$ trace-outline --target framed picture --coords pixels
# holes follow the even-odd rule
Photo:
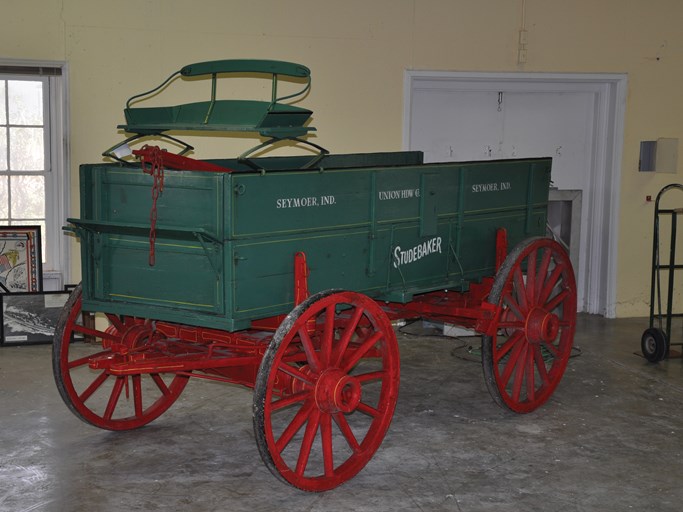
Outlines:
[[[42,290],[42,266],[41,235],[40,226],[0,226],[0,292],[8,293],[21,292],[34,292]]]
[[[52,343],[57,322],[63,307],[69,296],[69,292],[59,291],[52,291],[48,292],[20,293],[0,294],[1,307],[0,311],[2,320],[1,324],[2,344],[9,345],[45,343]]]

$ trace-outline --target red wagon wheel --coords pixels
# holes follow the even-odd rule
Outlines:
[[[500,405],[519,413],[530,412],[546,402],[556,388],[564,373],[571,351],[576,321],[576,288],[573,270],[567,253],[560,244],[548,238],[529,238],[518,245],[508,256],[497,274],[488,301],[501,309],[495,326],[496,334],[482,337],[482,363],[487,386],[494,400]]]
[[[293,310],[277,330],[261,362],[254,393],[254,427],[258,448],[265,463],[274,475],[294,486],[309,491],[321,491],[333,488],[353,477],[366,465],[380,445],[391,422],[398,394],[399,378],[399,352],[395,334],[386,315],[372,299],[358,293],[332,290],[314,295]]]
[[[83,421],[107,430],[127,430],[140,427],[155,419],[168,409],[180,395],[188,381],[187,376],[152,374],[113,375],[108,368],[108,362],[141,348],[158,336],[151,328],[150,323],[140,319],[109,314],[98,315],[97,322],[88,322],[89,315],[81,314],[82,290],[80,284],[72,293],[61,314],[56,327],[52,356],[54,377],[61,397],[72,412]]]

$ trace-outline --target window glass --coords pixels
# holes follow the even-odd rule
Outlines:
[[[45,147],[44,146],[43,128],[10,128],[10,170],[15,171],[40,171],[44,170]]]
[[[0,176],[0,222],[3,224],[8,224],[9,215],[8,202],[8,176]]]
[[[9,112],[9,124],[14,125],[43,125],[43,83],[39,81],[31,81],[7,80]]]
[[[0,126],[0,171],[7,171],[7,129]]]
[[[6,110],[6,101],[5,103],[6,94],[5,96],[6,81],[0,79],[0,125],[7,125]]]
[[[20,175],[20,176],[10,176],[11,198],[11,211],[13,219],[41,219],[45,218],[45,178],[41,175]]]

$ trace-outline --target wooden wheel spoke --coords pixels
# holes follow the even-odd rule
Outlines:
[[[529,308],[529,304],[527,300],[526,290],[524,280],[524,278],[522,274],[521,267],[516,266],[513,273],[514,287],[517,297],[517,301],[519,305],[521,311],[524,313],[528,312]]]
[[[314,408],[312,413],[307,423],[304,435],[300,449],[295,471],[296,475],[303,476],[307,466],[314,440],[320,424],[320,418],[321,414],[318,408]]]
[[[348,445],[354,453],[359,453],[361,449],[360,445],[357,440],[345,416],[341,413],[337,413],[333,415],[334,420],[345,439]]]
[[[140,417],[143,415],[142,390],[141,380],[141,375],[132,375],[133,391],[133,396],[135,416]]]
[[[310,395],[310,391],[302,391],[285,397],[277,400],[271,403],[271,406],[274,412],[275,411],[282,409],[296,403],[302,402],[307,399]]]
[[[106,316],[106,317],[116,329],[119,333],[120,333],[124,332],[126,328],[124,323],[120,318],[118,315],[108,313],[104,315]]]
[[[545,282],[538,298],[538,304],[543,303],[547,302],[547,301],[558,282],[562,274],[563,268],[561,265],[557,265],[553,270],[550,275]]]
[[[161,391],[162,395],[167,396],[171,394],[170,390],[164,381],[162,377],[158,374],[150,374],[151,377],[154,382],[159,390]]]
[[[357,411],[358,411],[374,418],[381,416],[381,411],[363,402],[360,402],[357,407]]]
[[[546,280],[548,269],[551,261],[552,253],[549,249],[544,249],[541,264],[538,269],[537,276],[535,283],[535,295],[537,298],[540,297],[543,286]]]
[[[104,331],[92,328],[89,328],[83,325],[77,324],[73,324],[71,327],[72,330],[81,334],[95,338],[106,339],[113,341],[117,341],[120,337],[117,335],[108,333]]]
[[[533,249],[527,258],[527,268],[526,277],[527,275],[526,283],[524,288],[526,293],[526,298],[527,304],[531,305],[535,305],[535,299],[536,295],[535,290],[536,268],[537,258],[537,251]]]
[[[297,331],[303,347],[309,365],[313,372],[319,373],[321,369],[321,364],[307,329],[307,327],[305,324]]]
[[[570,295],[569,291],[566,289],[564,289],[554,297],[548,302],[544,306],[545,311],[552,311],[556,309],[563,301],[567,299]]]
[[[112,352],[109,350],[104,350],[99,352],[70,361],[67,364],[67,369],[70,370],[77,368],[84,365],[86,365],[92,360],[109,354]]]
[[[115,383],[113,387],[112,391],[103,416],[107,420],[111,420],[113,416],[116,407],[120,398],[124,385],[126,382],[126,377],[116,377]]]
[[[525,314],[520,306],[510,293],[506,293],[503,299],[503,302],[509,309],[520,321],[524,322],[526,318]]]
[[[376,331],[370,338],[363,342],[359,348],[351,353],[348,358],[342,358],[341,364],[343,373],[349,373],[351,370],[379,340],[384,337],[384,333],[380,331]]]
[[[523,321],[518,320],[506,321],[503,320],[498,323],[498,329],[513,330],[520,330],[524,329],[525,325]]]
[[[332,477],[334,473],[334,461],[332,435],[332,422],[331,415],[327,413],[323,413],[321,416],[320,426],[322,449],[324,465],[324,472],[327,477]]]
[[[544,386],[549,384],[549,378],[544,360],[539,346],[535,345],[533,348],[533,353],[536,367],[540,378]]]
[[[555,358],[559,357],[559,351],[558,347],[557,347],[550,342],[546,342],[544,341],[542,346],[546,348]]]
[[[517,365],[522,352],[524,352],[526,343],[516,343],[512,351],[508,360],[503,364],[505,365],[503,374],[501,377],[502,382],[505,387],[508,383]]]
[[[535,379],[534,356],[534,346],[529,345],[527,349],[526,360],[526,374],[525,378],[527,395],[526,397],[529,402],[535,400]]]
[[[335,367],[339,365],[351,339],[364,313],[364,309],[360,306],[357,306],[350,321],[346,326],[341,338],[335,350],[331,365]]]
[[[355,375],[354,376],[358,381],[362,383],[374,381],[381,380],[387,375],[387,371],[381,370],[383,371],[378,371]]]
[[[305,402],[284,430],[280,436],[275,442],[275,449],[278,454],[281,454],[284,449],[288,446],[292,439],[299,431],[306,421],[314,406],[313,402]]]
[[[303,372],[298,367],[292,366],[282,361],[278,365],[278,371],[290,376],[312,387],[315,384],[311,377]]]
[[[306,353],[298,349],[298,347],[290,347],[292,348],[291,352],[284,356],[282,359],[283,362],[289,364],[294,364],[303,363],[307,362],[307,358]]]
[[[335,304],[331,304],[326,307],[325,312],[325,321],[322,339],[321,342],[321,352],[320,357],[323,367],[330,367],[334,337],[335,317],[336,312],[335,309]]]
[[[512,394],[513,399],[518,402],[520,401],[520,396],[527,366],[527,362],[528,344],[525,344],[522,349],[520,355],[515,363],[515,374],[513,383]]]
[[[98,376],[77,398],[82,402],[86,402],[99,387],[106,381],[109,376],[110,375],[103,370]]]
[[[524,339],[524,333],[521,331],[517,331],[509,338],[499,347],[495,351],[494,360],[496,364],[500,362],[500,360],[508,354],[511,349]]]

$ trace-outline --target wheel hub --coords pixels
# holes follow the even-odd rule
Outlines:
[[[361,386],[358,380],[354,377],[349,375],[338,369],[331,369],[322,373],[316,383],[315,392],[315,397],[316,403],[320,410],[329,413],[349,413],[356,409],[361,400]]]
[[[152,334],[152,328],[148,325],[134,325],[124,332],[121,338],[119,353],[126,354],[130,351],[140,346],[145,344],[147,340],[149,340]]]
[[[121,334],[115,326],[109,326],[104,333],[118,337],[118,339],[103,338],[102,343],[103,348],[107,349],[111,352],[90,359],[89,366],[93,369],[110,369],[113,365],[127,362],[144,357],[144,353],[140,352],[142,346],[149,346],[151,342],[158,336],[149,324],[138,324],[130,327]]]
[[[532,343],[550,342],[554,341],[558,334],[560,329],[560,321],[558,316],[554,313],[548,312],[541,308],[534,308],[529,314],[527,318],[525,330],[528,341]]]

